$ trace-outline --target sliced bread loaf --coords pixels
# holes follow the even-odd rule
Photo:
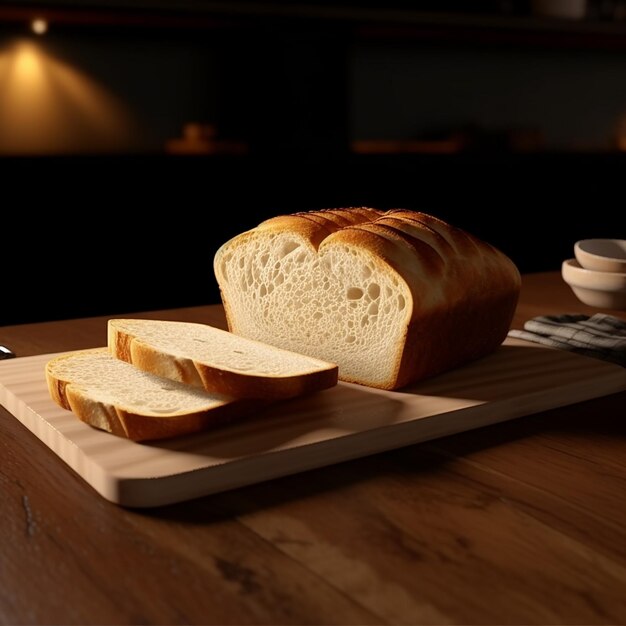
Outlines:
[[[54,358],[46,365],[46,378],[51,397],[63,408],[73,411],[78,418],[95,427],[136,441],[160,439],[197,432],[209,426],[220,424],[250,408],[250,403],[237,402],[226,396],[212,393],[147,373],[111,356],[105,347],[71,353]]]
[[[392,390],[484,355],[496,349],[506,336],[516,306],[521,276],[513,263],[503,254],[486,243],[430,215],[404,210],[382,211],[358,208],[301,213],[273,218],[225,243],[216,254],[213,267],[220,287],[230,329],[233,333],[339,364],[339,379]]]
[[[239,398],[283,399],[317,391],[333,386],[337,383],[337,365],[241,337],[205,324],[164,321],[125,319],[111,319],[108,324],[108,346],[112,355],[148,372],[187,384]]]

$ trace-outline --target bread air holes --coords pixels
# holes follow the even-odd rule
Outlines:
[[[358,300],[362,298],[364,294],[364,292],[361,288],[355,287],[351,287],[347,289],[347,299],[350,300]]]
[[[399,293],[397,301],[398,305],[398,310],[401,311],[405,308],[405,303],[406,305],[405,298],[400,294]]]
[[[259,288],[259,296],[260,298],[264,298],[274,291],[274,286],[272,285],[261,285]]]
[[[370,283],[367,289],[368,295],[372,300],[376,300],[379,298],[380,294],[380,286],[376,283]]]
[[[278,258],[284,258],[292,252],[300,247],[300,244],[294,241],[285,241],[282,245],[278,253]]]

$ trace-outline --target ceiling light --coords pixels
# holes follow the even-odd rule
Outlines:
[[[48,29],[48,21],[42,18],[36,18],[32,20],[30,25],[32,32],[38,35],[42,35],[46,33]]]

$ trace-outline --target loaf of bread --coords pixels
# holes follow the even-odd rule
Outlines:
[[[251,404],[173,381],[144,372],[125,362],[112,357],[105,347],[66,354],[52,359],[46,364],[46,378],[50,395],[55,402],[64,408],[72,411],[78,418],[94,427],[137,441],[160,439],[197,432],[243,414],[252,408]]]
[[[272,218],[225,243],[216,254],[213,265],[232,333],[339,364],[339,379],[385,389],[396,389],[493,352],[506,337],[516,305],[520,287],[520,275],[512,261],[494,247],[430,215],[406,210],[381,211],[365,207],[309,212]]]
[[[112,355],[148,372],[197,387],[238,398],[284,399],[318,391],[337,384],[337,366],[311,357],[291,352],[252,340],[203,324],[156,320],[112,319],[108,323],[108,348]]]

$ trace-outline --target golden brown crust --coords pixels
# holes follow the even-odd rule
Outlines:
[[[111,433],[118,436],[131,438],[120,417],[121,412],[112,405],[96,401],[84,394],[80,389],[68,384],[67,391],[68,409],[72,411],[80,420],[94,427]]]
[[[340,228],[373,221],[379,217],[382,213],[377,210],[364,207],[354,207],[350,208],[329,209],[300,214],[301,215],[308,215],[313,214],[322,217],[336,226]]]
[[[382,224],[390,226],[405,233],[435,251],[440,258],[444,261],[455,252],[445,238],[431,228],[416,219],[390,215],[386,215],[376,220],[376,224]]]
[[[121,338],[130,345],[130,352],[128,362],[140,369],[160,376],[199,388],[203,387],[202,380],[194,362],[190,359],[168,355],[164,355],[158,350],[127,333],[117,330],[115,338]],[[109,344],[109,350],[119,359],[116,344]],[[211,391],[219,391],[215,389],[207,389]]]
[[[333,223],[327,220],[324,222],[322,217],[319,221],[310,219],[313,216],[296,215],[280,216],[270,219],[260,224],[257,228],[249,232],[252,236],[256,236],[260,232],[264,231],[269,232],[281,232],[289,231],[301,237],[303,241],[317,249],[322,241],[334,231]]]
[[[301,236],[317,249],[322,241],[333,233],[347,227],[371,221],[380,217],[383,213],[377,210],[364,207],[351,208],[301,212],[290,215],[280,215],[264,221],[255,229],[249,232],[256,232],[262,230],[273,230],[277,232],[283,232],[288,231],[293,232]]]
[[[68,385],[67,389],[68,407],[80,420],[94,427],[134,441],[146,441],[163,439],[196,433],[211,427],[216,427],[241,417],[251,411],[252,407],[250,403],[245,401],[226,403],[209,410],[170,416],[152,416],[135,413],[113,405],[93,400],[78,388]]]
[[[58,379],[49,372],[47,367],[45,372],[48,389],[51,397],[58,405],[67,410],[72,410],[66,396],[66,387],[67,383],[65,381]]]
[[[326,389],[338,384],[338,367],[329,363],[327,368],[303,374],[284,376],[257,375],[232,371],[188,358],[172,355],[155,348],[116,325],[112,319],[109,323],[108,339],[109,350],[113,356],[126,361],[143,370],[159,376],[238,399],[252,398],[271,400],[286,399]]]
[[[446,270],[438,278],[444,280],[446,298],[437,307],[419,307],[419,294],[414,293],[414,308],[396,386],[400,387],[420,379],[439,373],[468,361],[476,359],[495,350],[506,337],[516,307],[521,280],[517,269],[509,259],[490,245],[461,230],[425,214],[413,215],[405,211],[394,211],[391,216],[409,223],[419,223],[433,230],[453,248],[454,252],[445,256]],[[409,281],[411,286],[415,286],[417,281]]]
[[[242,378],[223,369],[210,367],[203,364],[196,364],[205,389],[218,391],[234,397],[240,397],[266,399],[285,399],[312,393],[335,386],[338,379],[338,368],[322,370],[306,376],[295,376],[276,378],[268,378],[261,376],[250,376],[245,383],[245,388],[242,392]]]
[[[59,406],[74,413],[80,420],[96,428],[136,441],[156,440],[198,432],[207,428],[217,426],[251,413],[252,409],[268,405],[265,401],[254,400],[254,406],[251,401],[244,400],[224,402],[205,410],[161,416],[132,412],[123,407],[96,400],[80,386],[55,375],[51,366],[57,359],[72,358],[72,353],[52,360],[45,369],[46,379],[51,397]],[[101,352],[100,348],[92,352]]]

